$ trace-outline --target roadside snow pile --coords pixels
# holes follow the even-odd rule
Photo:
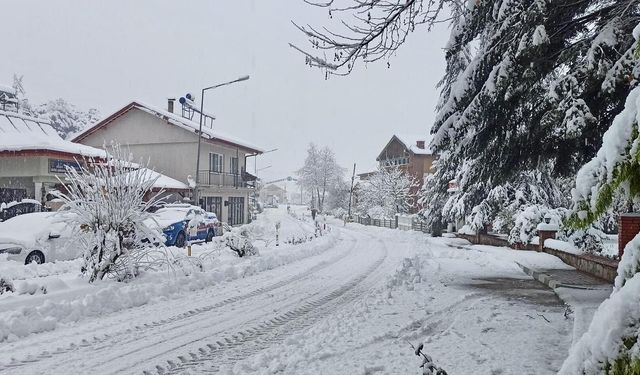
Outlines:
[[[422,283],[422,277],[420,271],[422,267],[420,258],[417,255],[412,258],[406,258],[403,260],[402,267],[388,280],[387,285],[388,289],[393,289],[395,287],[404,287],[406,290],[411,291],[415,289],[415,285]]]
[[[44,277],[64,274],[67,273],[80,273],[82,263],[82,259],[74,259],[76,260],[64,261],[60,261],[40,264],[32,263],[25,265],[18,262],[10,261],[0,261],[0,275],[14,280],[33,279],[31,278]]]
[[[553,249],[573,254],[579,255],[584,253],[574,245],[568,242],[555,239],[546,239],[543,246]]]
[[[230,254],[211,259],[201,265],[203,272],[187,272],[169,277],[166,272],[152,272],[144,274],[128,283],[97,282],[92,292],[69,300],[56,301],[49,299],[36,306],[24,307],[17,311],[0,313],[0,342],[15,340],[33,333],[54,330],[60,324],[71,323],[90,317],[95,317],[130,308],[144,305],[160,298],[165,298],[210,287],[221,282],[241,278],[274,268],[324,252],[335,245],[339,237],[337,231],[310,243],[306,243],[299,246],[282,246],[278,249],[270,248],[264,250],[261,256],[241,259]],[[40,284],[30,281],[21,286],[23,293],[37,292]],[[176,255],[175,259],[186,258],[181,249],[169,248],[170,252],[183,255]],[[173,263],[187,264],[191,267],[199,262],[191,258],[187,258],[186,263]],[[201,246],[203,252],[209,251],[206,246]]]

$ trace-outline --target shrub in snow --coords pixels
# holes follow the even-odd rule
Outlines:
[[[14,292],[15,290],[14,286],[10,279],[2,277],[0,277],[0,294],[3,294],[9,292]]]
[[[349,212],[343,208],[341,206],[330,211],[329,213],[335,217],[339,219],[343,219],[347,214]]]
[[[603,248],[603,243],[607,238],[606,234],[602,231],[593,227],[587,227],[589,228],[575,230],[567,236],[569,241],[582,251],[589,253],[598,254],[602,252]]]
[[[540,205],[531,205],[524,207],[514,215],[514,226],[511,230],[509,236],[510,243],[530,243],[531,239],[537,235],[537,225],[544,221],[545,217],[550,218],[550,223],[553,224],[560,225],[567,213],[567,210],[562,208],[553,209]]]
[[[258,249],[254,247],[248,228],[234,228],[229,232],[225,233],[222,237],[223,244],[236,253],[240,257],[257,255],[259,254]]]
[[[58,195],[64,202],[64,208],[77,215],[78,243],[84,250],[82,272],[88,275],[90,282],[109,276],[121,281],[129,279],[136,276],[145,269],[166,261],[166,257],[163,252],[150,247],[148,241],[161,242],[159,233],[146,226],[145,220],[151,218],[148,209],[159,203],[159,193],[151,194],[152,188],[158,177],[150,174],[147,168],[132,169],[131,156],[126,154],[119,145],[115,144],[109,147],[106,160],[85,159],[79,170],[67,167],[66,182],[69,191]],[[151,196],[145,201],[147,195]]]

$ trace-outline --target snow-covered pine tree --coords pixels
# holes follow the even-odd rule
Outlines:
[[[611,297],[603,302],[594,315],[588,330],[571,349],[569,356],[560,370],[559,375],[588,374],[605,374],[614,375],[637,374],[640,366],[640,272],[640,235],[637,235],[626,247],[618,268],[618,274]],[[597,219],[612,203],[615,191],[624,191],[629,198],[638,198],[640,194],[640,137],[638,129],[640,121],[640,86],[636,86],[627,97],[623,111],[615,117],[610,128],[606,132],[596,156],[581,168],[576,177],[576,186],[573,191],[574,211],[571,222],[577,226],[585,226]],[[632,48],[638,49],[640,37],[640,22],[633,31],[637,45]]]
[[[635,0],[540,0],[438,1],[414,0],[382,3],[374,0],[353,1],[349,7],[330,1],[315,4],[329,9],[330,18],[347,27],[342,30],[325,30],[308,26],[300,27],[318,53],[305,52],[307,64],[321,67],[333,74],[351,73],[356,60],[373,61],[390,57],[419,25],[433,26],[445,8],[450,12],[451,37],[446,46],[447,70],[441,84],[441,98],[435,123],[431,130],[434,135],[431,149],[440,155],[437,172],[423,191],[424,215],[429,221],[467,216],[481,209],[492,190],[529,177],[528,185],[573,176],[582,163],[591,158],[599,146],[602,135],[621,108],[638,72],[637,61],[630,59],[633,41],[628,35],[640,16],[639,2]],[[547,192],[540,196],[556,197],[564,193],[558,182],[539,186]],[[451,195],[447,193],[448,181],[456,179],[460,190]],[[557,208],[558,199],[541,203],[548,209]],[[333,59],[325,58],[327,49],[335,53]]]
[[[443,206],[445,218],[452,219],[479,211],[494,189],[531,175],[531,185],[544,174],[543,181],[573,175],[580,163],[593,155],[599,137],[609,125],[630,88],[627,81],[614,77],[631,77],[635,68],[624,55],[613,62],[593,52],[609,35],[628,35],[630,24],[639,15],[637,2],[627,1],[620,2],[602,1],[558,2],[515,0],[478,3],[463,14],[462,20],[453,31],[448,45],[447,58],[456,58],[475,45],[476,50],[463,73],[453,72],[457,79],[448,91],[444,90],[436,122],[432,130],[435,138],[431,148],[441,154],[440,169],[436,175],[440,179],[425,193],[429,196],[443,196],[449,180],[455,178],[461,190],[444,201],[431,202],[436,208],[427,206],[427,214]],[[589,88],[600,87],[600,92],[563,89],[571,79],[565,76],[573,74],[573,82],[593,68],[597,59],[604,72],[592,79]],[[556,183],[539,185],[551,199],[563,193]],[[620,37],[608,43],[629,52],[632,44],[628,37]],[[557,207],[564,199],[552,199],[541,203],[551,209]],[[593,57],[581,59],[581,55]]]
[[[44,118],[50,122],[52,126],[61,137],[65,139],[70,139],[75,134],[87,128],[95,123],[99,120],[99,111],[94,108],[84,111],[80,110],[74,105],[61,98],[49,101],[43,104],[35,106],[28,100],[23,82],[23,76],[14,75],[13,80],[13,87],[18,95],[20,111],[29,116]]]
[[[58,98],[41,105],[34,109],[35,115],[39,117],[44,118],[51,122],[52,126],[58,133],[62,137],[66,139],[83,130],[92,125],[99,120],[99,112],[94,108],[84,111],[79,110],[75,105],[69,103],[62,98]]]

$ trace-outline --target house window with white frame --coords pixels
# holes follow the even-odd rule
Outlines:
[[[223,166],[224,158],[222,154],[214,153],[209,153],[209,170],[210,172],[221,173],[223,172]]]

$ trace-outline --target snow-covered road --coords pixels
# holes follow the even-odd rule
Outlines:
[[[0,343],[0,371],[12,374],[33,374],[208,373],[243,374],[247,373],[284,374],[394,374],[419,373],[419,360],[413,354],[409,343],[425,342],[425,350],[451,374],[553,374],[559,368],[571,342],[572,320],[564,318],[564,306],[551,291],[546,290],[523,274],[514,262],[559,266],[558,260],[545,254],[506,252],[502,249],[467,247],[463,241],[451,239],[431,239],[422,234],[353,225],[343,228],[336,221],[327,246],[280,266],[177,294],[169,294],[132,308],[72,320],[53,329]],[[284,229],[304,230],[306,224],[280,214]]]

